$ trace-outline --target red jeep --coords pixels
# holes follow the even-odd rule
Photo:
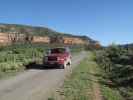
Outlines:
[[[71,65],[71,56],[69,48],[59,47],[57,48],[53,48],[49,50],[46,56],[44,56],[43,61],[44,66],[50,67],[52,66],[55,67],[53,66],[58,66],[58,67],[63,69],[66,68],[67,65]]]

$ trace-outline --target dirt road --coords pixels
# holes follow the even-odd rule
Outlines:
[[[49,92],[54,90],[62,84],[66,74],[71,71],[71,67],[73,67],[77,65],[86,55],[86,53],[85,52],[81,52],[80,54],[73,56],[72,61],[72,66],[64,70],[65,69],[42,69],[37,68],[37,66],[32,69],[29,70],[16,76],[6,80],[1,80],[0,83],[0,100],[45,100],[48,96]]]

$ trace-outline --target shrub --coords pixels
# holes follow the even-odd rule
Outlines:
[[[133,60],[132,62],[133,58],[133,49],[131,48],[127,48],[119,46],[116,46],[114,45],[109,47],[102,49],[104,50],[98,51],[96,53],[96,60],[97,62],[100,66],[105,72],[109,79],[112,80],[112,81],[117,87],[120,91],[123,96],[127,98],[125,99],[132,100],[128,98],[133,98],[133,95],[130,94],[133,94],[133,88],[132,90],[133,82]]]

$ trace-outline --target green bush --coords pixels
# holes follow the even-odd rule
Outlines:
[[[115,86],[122,87],[131,87],[132,89],[133,83],[133,60],[132,62],[133,58],[133,49],[131,48],[127,48],[119,46],[118,46],[113,45],[108,47],[103,49],[104,50],[98,51],[96,53],[96,60],[97,62],[100,66],[106,73],[106,74],[110,80],[113,80],[111,81],[117,85]],[[125,91],[124,93],[126,93]]]
[[[45,45],[33,44],[14,44],[14,45],[6,47],[1,47],[0,52],[0,70],[1,72],[5,72],[13,70],[13,71],[17,70],[16,71],[20,69],[23,69],[24,65],[26,65],[30,62],[32,62],[36,57],[37,59],[40,58],[40,60],[43,56],[43,54],[46,48],[45,49]]]

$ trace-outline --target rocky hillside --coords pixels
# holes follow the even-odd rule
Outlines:
[[[7,42],[7,37],[8,35],[9,40],[14,42],[19,40],[24,41],[26,40],[34,42],[43,42],[44,39],[47,43],[53,43],[57,42],[58,43],[75,44],[87,44],[89,43],[94,44],[98,42],[86,36],[79,36],[63,33],[54,31],[54,30],[44,27],[38,27],[25,25],[11,24],[0,24],[0,30],[1,36],[0,34],[0,39],[3,43],[5,40],[4,41],[5,37]],[[3,35],[3,33],[6,34],[6,35]]]

